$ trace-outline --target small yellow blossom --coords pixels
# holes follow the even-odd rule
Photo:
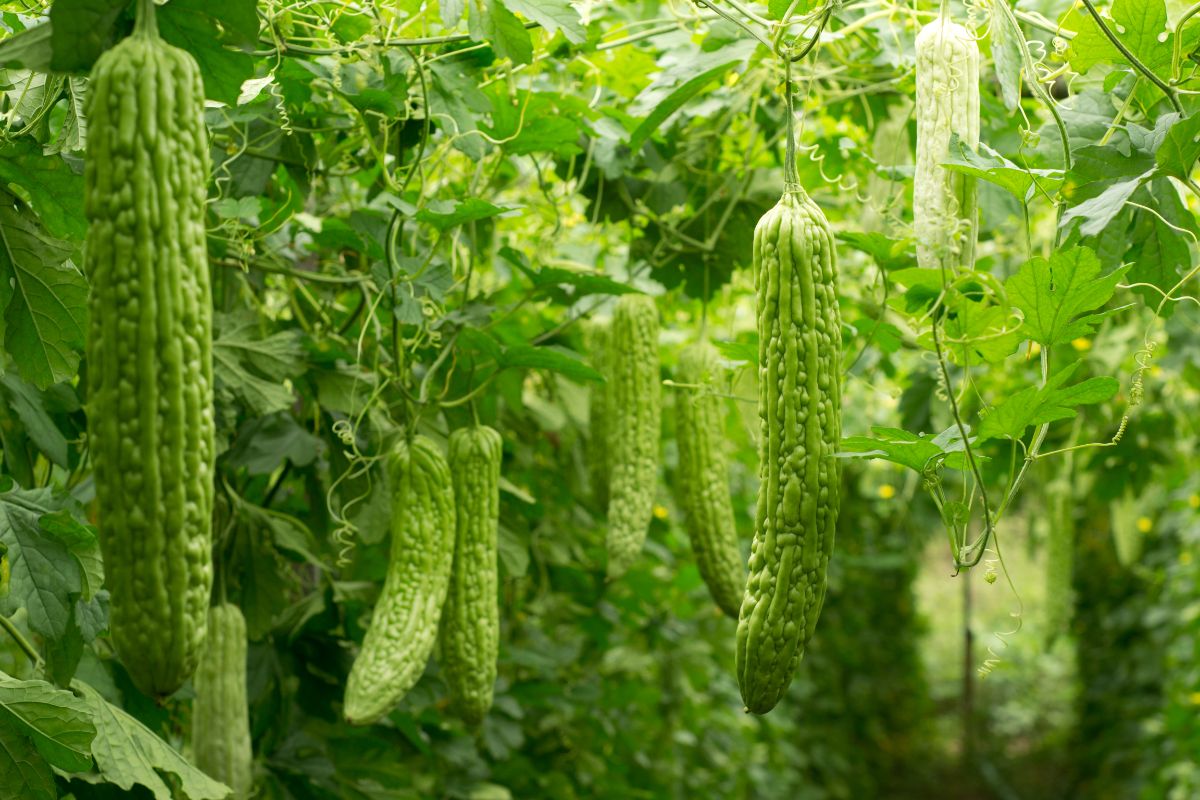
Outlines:
[[[1155,378],[1157,378],[1161,376],[1163,372],[1161,366],[1157,365],[1152,365],[1149,370],[1150,375]]]
[[[1035,342],[1031,342],[1029,348],[1029,357],[1031,357],[1039,355],[1041,348],[1039,343]]]
[[[660,520],[665,520],[668,516],[668,510],[664,506],[660,505],[655,505],[653,511],[654,517]]]
[[[1180,553],[1178,560],[1182,566],[1188,566],[1192,563],[1193,557],[1191,552],[1187,551],[1184,551]]]
[[[1188,499],[1189,506],[1194,509],[1200,509],[1200,494],[1196,493],[1192,493]]]
[[[1092,344],[1090,340],[1083,337],[1079,337],[1071,341],[1072,346],[1078,351],[1083,352],[1091,349]]]
[[[878,493],[879,497],[885,500],[891,499],[895,496],[896,492],[895,488],[889,484],[883,484],[878,489]]]
[[[1150,532],[1153,527],[1153,523],[1151,519],[1143,516],[1138,518],[1136,524],[1138,531],[1144,534]]]
[[[1193,692],[1189,695],[1189,699],[1192,705],[1200,705],[1200,691],[1196,691],[1198,692]]]

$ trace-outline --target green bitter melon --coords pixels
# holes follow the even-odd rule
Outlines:
[[[384,585],[361,649],[348,677],[343,713],[352,724],[370,724],[389,712],[421,677],[437,639],[439,623],[448,588],[454,550],[455,514],[453,490],[448,464],[435,443],[420,434],[409,443],[400,445],[389,459],[389,474],[393,500],[390,559]]]
[[[98,523],[111,605],[110,628],[113,643],[135,684],[149,694],[164,696],[177,690],[194,671],[204,634],[212,579],[211,552],[214,458],[213,373],[211,359],[211,302],[206,248],[205,205],[209,167],[201,74],[193,57],[158,38],[151,3],[141,3],[136,32],[99,57],[91,76],[87,107],[89,127],[85,165],[85,212],[89,220],[84,268],[90,282],[87,354],[89,444],[94,468]]]
[[[699,570],[717,605],[729,616],[738,618],[745,583],[745,567],[739,551],[731,495],[728,480],[728,466],[724,443],[724,426],[721,399],[713,393],[720,368],[718,352],[708,341],[700,341],[686,347],[680,352],[676,378],[683,386],[676,393],[676,436],[679,458],[680,494],[685,512],[688,531]]]
[[[247,637],[244,617],[237,605],[221,604],[211,608],[208,617],[208,632],[193,681],[195,696],[192,715],[192,748],[195,764],[206,774],[230,787],[236,800],[249,797],[252,786],[252,750],[247,693]]]
[[[441,644],[442,662],[454,709],[468,724],[478,724],[491,708],[496,677],[499,640],[498,584],[497,561],[500,469],[502,458],[502,439],[494,429],[483,425],[455,430],[449,441],[449,465],[453,481],[456,510],[456,530],[454,560],[442,621]]]
[[[652,297],[640,294],[626,294],[617,301],[612,324],[609,376],[611,382],[609,428],[610,499],[608,509],[608,576],[613,579],[625,573],[641,552],[652,513],[656,493],[659,452],[661,385],[658,349],[659,322],[657,308]]]
[[[837,271],[833,236],[822,212],[798,184],[788,183],[780,201],[760,219],[753,238],[759,342],[759,494],[746,589],[739,616],[736,646],[736,671],[747,710],[762,714],[774,707],[787,688],[816,625],[825,594],[827,565],[832,551],[840,505],[840,464],[834,456],[840,441],[841,409],[840,397],[841,333],[836,287]]]

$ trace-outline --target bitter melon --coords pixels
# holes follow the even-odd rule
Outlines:
[[[213,379],[211,357],[211,303],[206,249],[205,204],[209,168],[201,76],[194,58],[158,38],[151,3],[141,3],[136,32],[99,57],[92,73],[87,108],[89,127],[85,165],[85,212],[89,220],[84,265],[90,284],[87,354],[89,442],[94,471],[99,531],[111,604],[110,627],[113,643],[135,684],[146,693],[163,696],[177,690],[194,671],[204,634],[212,577],[211,556],[214,456]]]
[[[453,490],[448,464],[435,443],[420,434],[411,443],[399,445],[388,461],[393,500],[390,558],[384,585],[360,652],[349,674],[343,709],[346,719],[353,724],[370,724],[389,712],[421,677],[437,639],[438,628],[450,578],[454,548],[455,514]]]
[[[491,707],[496,676],[499,635],[497,552],[500,471],[502,456],[502,439],[494,429],[483,425],[455,430],[449,441],[449,464],[453,482],[456,511],[456,532],[454,560],[442,623],[441,653],[445,676],[455,710],[469,724],[479,723]]]
[[[759,494],[746,589],[739,616],[736,647],[736,670],[746,710],[762,714],[773,708],[785,692],[816,625],[825,594],[827,565],[832,551],[840,504],[840,464],[834,456],[840,441],[841,328],[836,289],[837,273],[834,241],[824,215],[798,184],[788,184],[781,200],[758,221],[754,237],[757,327],[759,338]]]
[[[247,798],[252,787],[252,750],[246,680],[247,658],[246,624],[240,609],[233,604],[220,604],[211,609],[208,616],[208,632],[193,681],[195,696],[192,721],[192,747],[195,764],[206,774],[230,787],[236,800]]]
[[[708,341],[700,341],[686,347],[680,352],[676,378],[683,385],[676,394],[676,440],[678,445],[680,489],[690,539],[700,573],[718,606],[729,616],[737,618],[745,582],[744,564],[738,549],[736,529],[728,478],[728,466],[724,443],[724,427],[721,401],[713,392],[719,371],[719,354]]]
[[[661,383],[658,350],[659,319],[653,298],[639,294],[626,294],[617,301],[613,317],[609,369],[611,385],[609,443],[610,487],[607,545],[609,579],[623,574],[636,559],[642,548],[653,510],[659,458],[660,410]]]
[[[978,146],[980,117],[979,94],[979,50],[974,36],[961,25],[939,18],[923,26],[916,39],[916,112],[917,132],[913,208],[918,265],[925,268],[970,267],[974,261],[977,209],[975,179],[946,169],[941,165],[948,159],[951,134],[955,134],[972,149]]]

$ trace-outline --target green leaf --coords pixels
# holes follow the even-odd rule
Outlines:
[[[578,13],[567,0],[505,0],[506,5],[513,11],[521,14],[533,21],[537,22],[552,35],[560,30],[568,41],[578,44],[585,40],[586,34]]]
[[[233,467],[244,467],[252,475],[268,475],[289,461],[297,467],[303,467],[312,463],[321,451],[323,442],[298,424],[290,414],[279,413],[250,420],[242,426],[226,457],[227,462]]]
[[[1153,175],[1152,169],[1133,178],[1114,182],[1099,194],[1072,207],[1063,214],[1060,223],[1061,229],[1068,230],[1079,220],[1079,232],[1084,236],[1096,236],[1102,233],[1119,213],[1124,210],[1126,203],[1136,190]]]
[[[43,395],[28,383],[13,374],[0,376],[0,396],[4,397],[24,425],[29,437],[43,454],[53,463],[64,468],[68,466],[68,442],[47,412]]]
[[[1022,338],[1019,332],[1020,321],[1016,319],[1009,308],[975,301],[957,292],[951,292],[945,300],[951,314],[945,319],[943,345],[949,354],[960,364],[969,365],[976,363],[978,358],[990,363],[1000,363],[1015,351]],[[933,351],[932,333],[921,336],[922,345]]]
[[[979,153],[975,152],[955,134],[951,135],[948,159],[941,165],[951,171],[978,178],[994,184],[1014,195],[1018,200],[1025,202],[1029,200],[1031,191],[1035,185],[1047,195],[1053,195],[1063,183],[1063,175],[1061,170],[1023,168],[1005,158],[982,141],[979,146]]]
[[[478,118],[492,110],[492,105],[487,96],[479,89],[475,74],[463,65],[440,62],[429,65],[430,73],[433,79],[429,102],[429,111],[447,131],[454,135],[454,147],[476,161],[481,159],[489,146],[481,136],[471,133],[479,130]],[[478,0],[472,0],[472,16],[475,12],[474,7]]]
[[[736,363],[756,364],[758,357],[758,341],[756,335],[753,341],[742,342],[724,341],[713,340],[712,343],[717,349],[725,360]]]
[[[991,48],[997,80],[1000,85],[1002,99],[1006,108],[1012,111],[1016,109],[1020,101],[1021,72],[1023,64],[1023,57],[1021,46],[1024,42],[1024,38],[1011,13],[1005,13],[994,5],[989,14],[990,24]]]
[[[53,38],[52,23],[47,22],[16,34],[0,43],[0,65],[9,68],[20,68],[40,72],[50,72],[53,57],[52,36]]]
[[[0,613],[11,614],[23,606],[27,610],[30,627],[36,632],[51,639],[58,639],[66,634],[70,621],[70,607],[74,598],[82,592],[83,576],[79,561],[58,537],[43,529],[41,521],[44,516],[67,508],[71,502],[69,496],[46,489],[26,490],[13,486],[0,494],[0,541],[7,546],[10,571],[10,594],[0,601]]]
[[[771,19],[780,20],[792,5],[793,0],[768,0],[768,11]],[[814,0],[800,0],[793,12],[792,20],[801,18],[811,10],[815,4]]]
[[[81,575],[80,601],[89,602],[102,588],[104,576],[103,564],[98,536],[95,528],[83,522],[83,511],[77,506],[45,514],[39,520],[40,529],[65,545],[80,567]]]
[[[66,112],[59,134],[46,149],[46,155],[59,154],[82,153],[86,147],[87,133],[87,123],[84,108],[84,103],[87,90],[86,78],[71,76],[64,83],[64,98],[66,102]]]
[[[1116,394],[1120,384],[1112,377],[1095,377],[1066,388],[1059,388],[1074,372],[1081,362],[1077,361],[1050,377],[1045,387],[1028,387],[1010,396],[988,411],[978,429],[979,441],[1002,437],[1015,440],[1021,438],[1029,426],[1075,417],[1075,406],[1104,402]]]
[[[81,696],[92,716],[96,731],[91,750],[100,774],[106,781],[128,792],[136,785],[141,785],[150,791],[157,800],[173,800],[174,794],[159,772],[165,773],[178,780],[183,795],[189,800],[223,800],[231,795],[229,788],[211,779],[194,767],[135,718],[108,702],[91,686],[78,680],[71,685]]]
[[[253,27],[251,38],[257,37],[257,19],[252,23],[247,23],[247,15],[255,17],[256,0],[172,0],[156,12],[158,28],[164,40],[191,53],[198,63],[203,79],[206,96],[235,107],[244,81],[254,77],[254,58],[247,53],[225,47],[225,41],[245,45],[247,32]]]
[[[25,137],[0,145],[0,180],[6,185],[15,186],[20,194],[26,199],[51,237],[81,244],[86,234],[87,222],[83,213],[83,179],[61,158],[45,158],[40,144],[31,138]]]
[[[470,0],[469,31],[474,40],[489,42],[498,57],[507,58],[518,64],[527,64],[532,62],[533,45],[529,32],[517,17],[499,0]]]
[[[1134,216],[1134,226],[1125,241],[1133,243],[1123,260],[1133,263],[1126,277],[1131,284],[1150,284],[1147,286],[1135,286],[1133,291],[1144,299],[1148,307],[1157,309],[1165,294],[1175,288],[1183,273],[1192,266],[1191,235],[1196,233],[1196,221],[1191,211],[1187,208],[1174,184],[1168,178],[1160,177],[1150,182],[1141,192],[1149,195],[1142,204],[1154,209],[1155,213],[1138,210]],[[1165,318],[1171,315],[1178,303],[1166,302],[1162,307],[1161,313]],[[1176,291],[1175,298],[1187,293]]]
[[[215,323],[218,334],[213,343],[213,360],[218,394],[236,397],[254,414],[260,416],[290,408],[294,398],[292,391],[284,382],[300,374],[304,367],[304,353],[298,331],[291,329],[280,331],[264,338],[258,338],[257,322],[251,314],[234,316],[217,316]]]
[[[456,27],[465,12],[466,6],[466,0],[439,0],[439,5],[443,27],[447,29],[452,29]]]
[[[74,376],[79,363],[87,315],[87,284],[82,274],[69,261],[73,251],[70,245],[47,234],[31,214],[19,211],[0,197],[0,307],[3,311],[0,338],[22,376],[41,389]]]
[[[915,249],[910,240],[897,240],[876,232],[838,232],[837,238],[851,247],[872,257],[881,269],[888,271],[912,267],[916,264]]]
[[[407,79],[404,74],[394,74],[387,71],[383,74],[376,68],[368,64],[360,62],[342,65],[337,86],[341,94],[359,111],[374,111],[390,118],[405,116],[405,105],[408,89]]]
[[[712,82],[724,76],[729,70],[743,62],[741,58],[721,63],[695,76],[671,92],[641,123],[630,137],[629,147],[636,153],[659,126],[678,109],[708,86]]]
[[[18,733],[16,729],[6,724],[0,724],[0,784],[6,787],[15,786],[23,787],[22,800],[57,800],[59,794],[55,785],[55,776],[50,766],[36,749],[32,741]]]
[[[963,469],[966,463],[964,458],[965,446],[957,426],[952,426],[935,437],[930,437],[926,434],[914,434],[902,429],[876,426],[871,428],[874,437],[860,436],[843,438],[841,445],[846,452],[837,454],[839,457],[877,459],[889,461],[910,468],[922,474],[933,461],[940,460],[947,466],[954,469]]]
[[[100,55],[112,42],[115,24],[123,11],[129,6],[128,0],[55,0],[50,10],[48,30],[53,52],[49,69],[60,72],[87,73]]]
[[[1186,179],[1190,176],[1196,161],[1200,156],[1200,113],[1181,118],[1176,114],[1161,116],[1157,124],[1162,124],[1164,118],[1169,119],[1169,126],[1155,154],[1156,162],[1161,172],[1180,179]]]
[[[457,226],[499,215],[512,210],[512,208],[496,206],[477,197],[470,197],[463,200],[453,201],[432,201],[415,215],[417,220],[430,225],[442,233]]]
[[[573,352],[553,347],[538,347],[526,345],[519,345],[505,349],[501,366],[508,368],[523,368],[546,369],[559,373],[576,380],[603,381],[603,377]]]
[[[516,267],[529,278],[536,289],[543,290],[554,289],[566,286],[572,288],[572,292],[563,294],[564,304],[568,304],[581,297],[592,294],[602,294],[615,295],[638,293],[637,289],[599,273],[544,266],[535,270],[521,252],[507,246],[498,251],[501,256]]]
[[[1106,25],[1135,57],[1160,77],[1169,79],[1174,36],[1168,23],[1165,0],[1114,0]],[[1073,68],[1082,73],[1099,64],[1130,64],[1100,29],[1086,9],[1081,4],[1065,21],[1065,26],[1076,31],[1067,51],[1067,58]],[[1189,52],[1190,46],[1200,39],[1200,31],[1193,27],[1185,32],[1184,53]]]
[[[15,733],[31,742],[41,756],[54,766],[68,772],[83,772],[92,768],[90,746],[96,734],[86,703],[71,693],[40,680],[20,681],[0,672],[0,729]],[[6,786],[20,785],[6,782]],[[0,767],[0,776],[5,771]]]
[[[1023,334],[1044,346],[1064,343],[1089,333],[1105,314],[1084,314],[1106,304],[1113,294],[1116,286],[1128,268],[1122,267],[1100,278],[1100,262],[1092,250],[1085,247],[1076,247],[1063,251],[1055,252],[1049,260],[1041,257],[1030,259],[1005,284],[1013,305],[1022,311],[1024,317]]]

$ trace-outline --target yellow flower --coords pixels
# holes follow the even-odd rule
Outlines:
[[[879,497],[885,500],[891,499],[895,496],[896,492],[895,488],[889,484],[883,484],[878,489],[878,493]]]
[[[1189,696],[1189,699],[1192,705],[1200,705],[1200,691],[1196,692],[1192,692]]]
[[[1153,527],[1153,523],[1151,519],[1143,516],[1138,518],[1136,524],[1138,531],[1144,534],[1150,532]]]
[[[659,505],[655,505],[653,511],[654,517],[660,520],[665,520],[668,516],[668,510],[663,506]]]
[[[1191,552],[1187,551],[1182,551],[1179,556],[1179,563],[1183,566],[1187,566],[1191,564],[1193,559]]]
[[[1188,501],[1190,507],[1194,509],[1200,509],[1200,494],[1194,493],[1189,496]]]
[[[1071,341],[1072,346],[1078,351],[1085,351],[1090,350],[1092,345],[1090,340],[1083,337],[1079,337]]]
[[[1039,355],[1041,348],[1039,343],[1035,342],[1031,342],[1029,348],[1028,354],[1030,358],[1031,357]]]

